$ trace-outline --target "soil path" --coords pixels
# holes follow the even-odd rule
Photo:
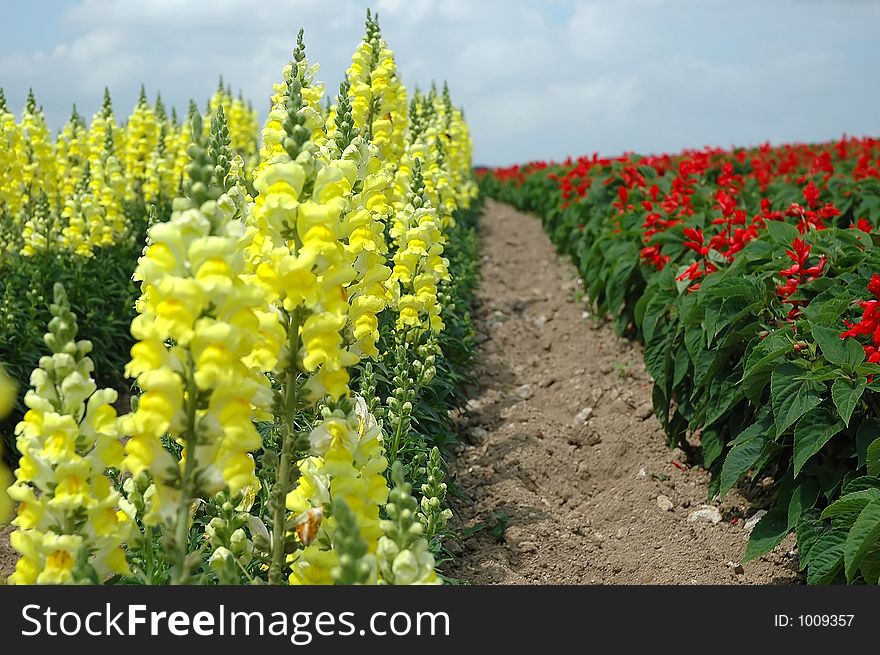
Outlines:
[[[708,475],[701,469],[688,467],[681,451],[668,451],[662,429],[651,411],[651,386],[638,345],[617,337],[609,323],[596,324],[576,299],[578,283],[574,266],[560,260],[537,219],[490,200],[482,221],[482,276],[475,317],[483,341],[478,368],[480,386],[461,420],[466,444],[458,454],[456,481],[472,499],[461,503],[458,512],[465,526],[489,525],[468,538],[450,574],[476,584],[658,583],[685,584],[791,583],[800,580],[791,537],[766,557],[738,567],[749,536],[744,523],[757,512],[736,490],[711,508],[706,508]],[[493,530],[503,512],[507,526],[500,540]],[[723,517],[715,524],[710,519],[715,509]]]

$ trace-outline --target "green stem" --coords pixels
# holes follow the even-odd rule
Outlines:
[[[287,368],[284,393],[284,405],[281,412],[282,432],[280,459],[273,491],[273,521],[271,546],[272,550],[268,580],[270,584],[279,585],[283,583],[283,574],[286,539],[286,513],[285,500],[289,490],[291,467],[295,437],[295,420],[299,402],[297,379],[297,357],[299,349],[299,336],[300,314],[299,310],[295,310],[291,318],[288,330],[289,352],[290,361]]]
[[[153,543],[152,539],[153,535],[153,529],[150,527],[145,527],[142,533],[142,540],[146,562],[146,573],[145,578],[147,584],[152,585],[155,580],[155,568],[153,560]],[[149,533],[149,539],[147,536]]]
[[[188,543],[189,513],[189,508],[194,495],[194,490],[196,463],[196,397],[197,391],[193,376],[194,364],[190,353],[188,364],[188,374],[186,382],[187,394],[187,425],[185,435],[185,443],[186,461],[181,486],[181,497],[176,521],[174,542],[175,556],[172,584],[183,585],[188,581],[189,575],[186,564]]]
[[[388,457],[389,467],[398,459],[400,444],[404,434],[409,431],[410,415],[410,411],[404,411],[404,405],[408,402],[412,402],[415,396],[408,382],[408,373],[406,363],[406,359],[402,347],[398,345],[396,356],[396,369],[398,377],[404,381],[400,398],[400,403],[398,407],[398,420],[396,424]]]

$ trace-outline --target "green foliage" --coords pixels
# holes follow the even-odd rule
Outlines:
[[[123,393],[129,388],[123,372],[133,340],[129,332],[130,323],[135,314],[134,304],[139,292],[131,276],[144,244],[141,237],[128,243],[97,249],[93,257],[85,258],[63,250],[42,252],[29,257],[11,253],[0,261],[0,315],[4,326],[0,333],[0,361],[4,362],[9,374],[19,382],[19,398],[15,409],[0,425],[0,433],[5,441],[5,455],[10,463],[14,463],[16,456],[13,437],[15,426],[24,414],[23,398],[31,372],[37,365],[44,348],[41,335],[50,318],[49,306],[54,283],[61,283],[67,291],[73,311],[77,317],[81,338],[89,340],[96,346],[91,356],[95,363],[95,377],[99,386],[114,388]],[[147,220],[147,209],[142,205],[130,204],[126,210],[134,223],[136,234],[143,234]],[[159,207],[162,216],[167,215],[168,207]]]
[[[355,516],[345,503],[337,500],[334,504],[334,514],[337,526],[333,538],[333,547],[339,558],[339,564],[333,571],[333,577],[336,585],[345,585],[366,584],[370,579],[376,564],[370,558],[367,544],[361,536]]]
[[[872,177],[854,179],[852,159],[834,159],[834,175],[823,179],[806,165],[795,175],[780,175],[758,185],[751,176],[757,152],[707,154],[706,168],[693,176],[687,208],[673,225],[646,238],[647,205],[669,195],[679,160],[674,157],[645,160],[637,156],[597,162],[578,174],[579,163],[504,170],[480,178],[482,193],[539,215],[558,250],[573,257],[597,316],[610,315],[619,333],[643,341],[646,367],[653,379],[654,409],[673,447],[699,435],[703,465],[714,475],[709,494],[724,494],[737,485],[767,477],[775,480],[768,512],[753,530],[744,559],[762,556],[793,531],[797,535],[801,562],[810,583],[847,582],[877,584],[880,570],[880,503],[863,502],[867,491],[877,489],[880,472],[880,365],[867,362],[861,342],[840,335],[862,316],[859,303],[871,298],[866,285],[880,269],[880,251],[876,236],[852,228],[857,219],[880,224],[880,184]],[[730,259],[711,249],[704,255],[718,270],[699,277],[699,286],[682,276],[695,261],[694,249],[685,246],[687,227],[713,234],[720,215],[716,183],[723,165],[743,178],[735,200],[747,219],[763,214],[762,200],[775,209],[803,202],[806,180],[814,179],[826,202],[841,211],[828,216],[821,229],[807,228],[791,215],[759,223],[754,237]],[[811,264],[824,257],[821,275],[802,283],[788,300],[778,289],[792,263],[793,240],[801,240],[810,248]],[[639,255],[645,245],[657,246],[668,259],[660,268]],[[643,176],[643,183],[623,183],[637,175]],[[567,180],[572,180],[568,196],[561,194]],[[576,194],[572,188],[581,179],[585,187]]]

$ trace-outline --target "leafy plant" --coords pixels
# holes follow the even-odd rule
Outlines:
[[[837,514],[829,508],[860,502],[878,471],[869,469],[878,453],[880,342],[873,342],[880,302],[880,257],[875,229],[880,221],[880,171],[868,163],[879,142],[873,139],[846,139],[833,143],[726,151],[714,149],[653,157],[585,158],[562,164],[537,163],[480,173],[483,193],[539,214],[551,238],[578,266],[597,314],[611,314],[620,333],[643,341],[645,362],[653,381],[654,409],[673,446],[699,441],[702,465],[713,473],[709,496],[723,495],[734,486],[769,477],[774,480],[768,513],[757,523],[744,556],[748,560],[768,552],[790,532],[797,533],[801,563],[811,583],[838,581],[878,583],[873,564],[878,535],[874,506],[868,501],[855,512]]]

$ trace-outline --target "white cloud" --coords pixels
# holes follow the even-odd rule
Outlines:
[[[762,5],[761,15],[755,14],[756,0],[733,3],[710,0],[545,0],[376,0],[384,35],[394,49],[406,83],[424,88],[433,80],[448,80],[457,102],[464,105],[474,133],[476,160],[493,164],[587,152],[651,151],[738,141],[827,138],[844,132],[863,133],[878,129],[871,108],[880,104],[880,88],[868,83],[880,58],[871,26],[876,25],[878,7],[867,2],[785,1]],[[61,17],[46,12],[45,21],[59,25],[59,42],[40,48],[3,49],[3,30],[16,30],[14,18],[0,26],[0,80],[12,105],[19,108],[32,85],[53,126],[60,127],[74,101],[87,115],[98,109],[104,84],[110,86],[118,113],[126,114],[134,104],[141,82],[181,110],[191,97],[203,104],[221,75],[263,111],[272,86],[294,46],[297,29],[304,27],[309,58],[318,61],[329,91],[335,90],[362,33],[367,2],[360,0],[159,0],[137,3],[126,0],[82,0]]]
[[[621,41],[621,32],[625,27],[618,24],[616,20],[616,14],[613,5],[583,3],[576,6],[568,25],[568,35],[572,50],[578,56],[597,59],[607,56]]]

